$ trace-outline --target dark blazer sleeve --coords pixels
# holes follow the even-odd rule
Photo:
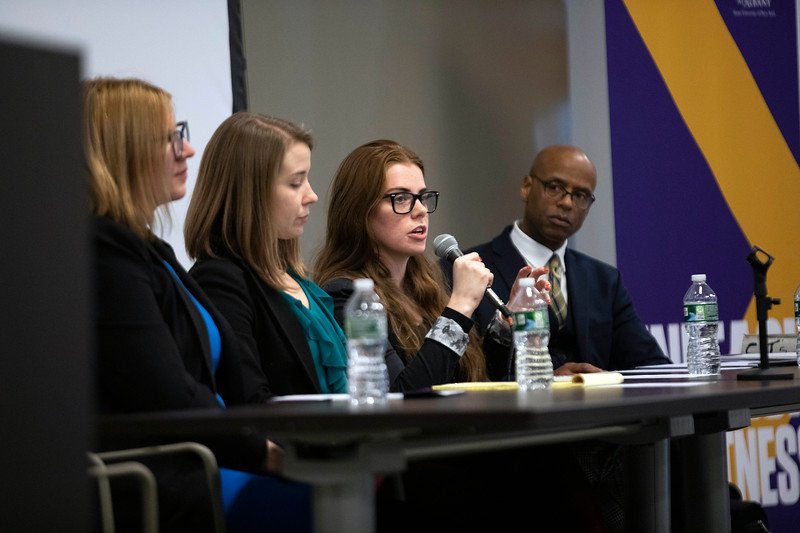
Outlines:
[[[394,392],[408,391],[456,381],[460,356],[455,352],[440,343],[426,338],[418,353],[407,361],[397,350],[392,342],[394,335],[389,331],[389,342],[385,356],[389,374],[390,390]],[[353,281],[344,279],[335,279],[322,288],[330,294],[334,301],[334,317],[344,329],[344,308],[353,291]],[[472,326],[472,320],[447,307],[441,315],[455,320],[467,334]]]
[[[623,283],[619,270],[584,254],[568,249],[565,255],[570,311],[574,316],[579,354],[575,360],[584,361],[607,370],[621,370],[641,366],[670,362],[654,338],[646,328],[636,312],[633,302]]]
[[[239,261],[225,258],[216,258],[199,261],[191,268],[190,273],[231,325],[240,343],[245,394],[247,403],[260,403],[275,395],[320,393],[321,390],[309,347],[303,331],[288,305],[278,292],[259,280],[252,271]]]
[[[486,360],[487,370],[490,381],[506,381],[513,380],[514,372],[512,366],[514,362],[513,355],[513,345],[510,343],[501,343],[496,340],[488,333],[483,339],[482,344],[483,352]]]

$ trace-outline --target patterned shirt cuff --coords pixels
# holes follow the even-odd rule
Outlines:
[[[426,338],[433,340],[441,344],[456,353],[459,357],[463,355],[466,349],[469,338],[460,325],[455,320],[439,316],[433,326],[426,335]]]

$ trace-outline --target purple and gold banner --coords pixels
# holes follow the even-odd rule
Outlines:
[[[605,3],[608,69],[610,124],[618,264],[641,315],[675,362],[684,360],[680,328],[681,300],[693,273],[705,273],[719,300],[723,353],[739,353],[743,333],[756,333],[753,273],[745,258],[754,244],[776,258],[767,275],[768,294],[782,301],[770,311],[771,333],[792,333],[792,297],[800,280],[795,239],[800,227],[800,173],[797,162],[800,146],[796,20],[794,1],[720,0],[716,2],[609,0]]]
[[[753,271],[745,259],[754,245],[775,257],[767,275],[768,296],[782,300],[769,311],[768,333],[794,334],[792,298],[800,280],[797,237],[800,233],[800,118],[796,6],[794,0],[713,0],[684,1],[605,0],[611,152],[618,265],[643,320],[674,362],[685,361],[685,341],[681,326],[681,301],[693,273],[705,273],[719,300],[720,334],[722,353],[739,353],[743,335],[757,332]],[[762,500],[772,523],[783,520],[782,506],[796,506],[800,493],[797,416],[787,416],[729,434],[731,480],[739,484],[747,498]]]
[[[739,487],[745,499],[760,502],[768,515],[770,531],[777,532],[797,531],[798,518],[800,518],[800,463],[798,427],[800,420],[799,413],[787,413],[783,415],[755,418],[748,427],[727,433],[728,467],[728,479]]]

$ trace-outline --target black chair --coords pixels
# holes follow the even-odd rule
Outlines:
[[[759,502],[743,500],[742,494],[738,487],[732,483],[729,483],[731,512],[731,529],[732,533],[770,533],[767,514]]]

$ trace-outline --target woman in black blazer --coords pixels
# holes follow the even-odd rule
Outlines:
[[[347,393],[347,357],[345,336],[334,316],[333,298],[307,278],[299,249],[299,239],[309,218],[312,205],[318,200],[309,180],[313,142],[308,130],[286,120],[252,112],[238,112],[224,121],[213,134],[204,152],[185,224],[185,242],[190,256],[197,260],[189,272],[226,318],[240,339],[245,365],[244,395],[247,401],[256,403],[271,394]]]
[[[198,408],[218,409],[244,403],[241,357],[235,335],[209,299],[178,262],[170,246],[155,235],[156,211],[161,208],[161,219],[170,217],[166,205],[186,194],[187,159],[194,155],[186,122],[176,123],[169,93],[139,79],[96,78],[84,83],[84,149],[89,175],[94,255],[97,402],[100,413],[123,413]],[[207,531],[213,526],[202,489],[188,465],[179,459],[151,464],[158,480],[161,531]],[[223,470],[223,495],[227,502],[233,486],[225,479],[254,480],[270,479],[266,476],[253,476],[246,473],[279,473],[283,451],[260,435],[207,440],[198,429],[197,439],[213,449],[220,465],[237,471]],[[136,526],[115,506],[120,531]],[[236,525],[229,521],[229,531],[236,531]],[[261,527],[272,518],[264,515]],[[116,443],[104,442],[102,447],[112,447]],[[142,444],[153,443],[144,438]]]

